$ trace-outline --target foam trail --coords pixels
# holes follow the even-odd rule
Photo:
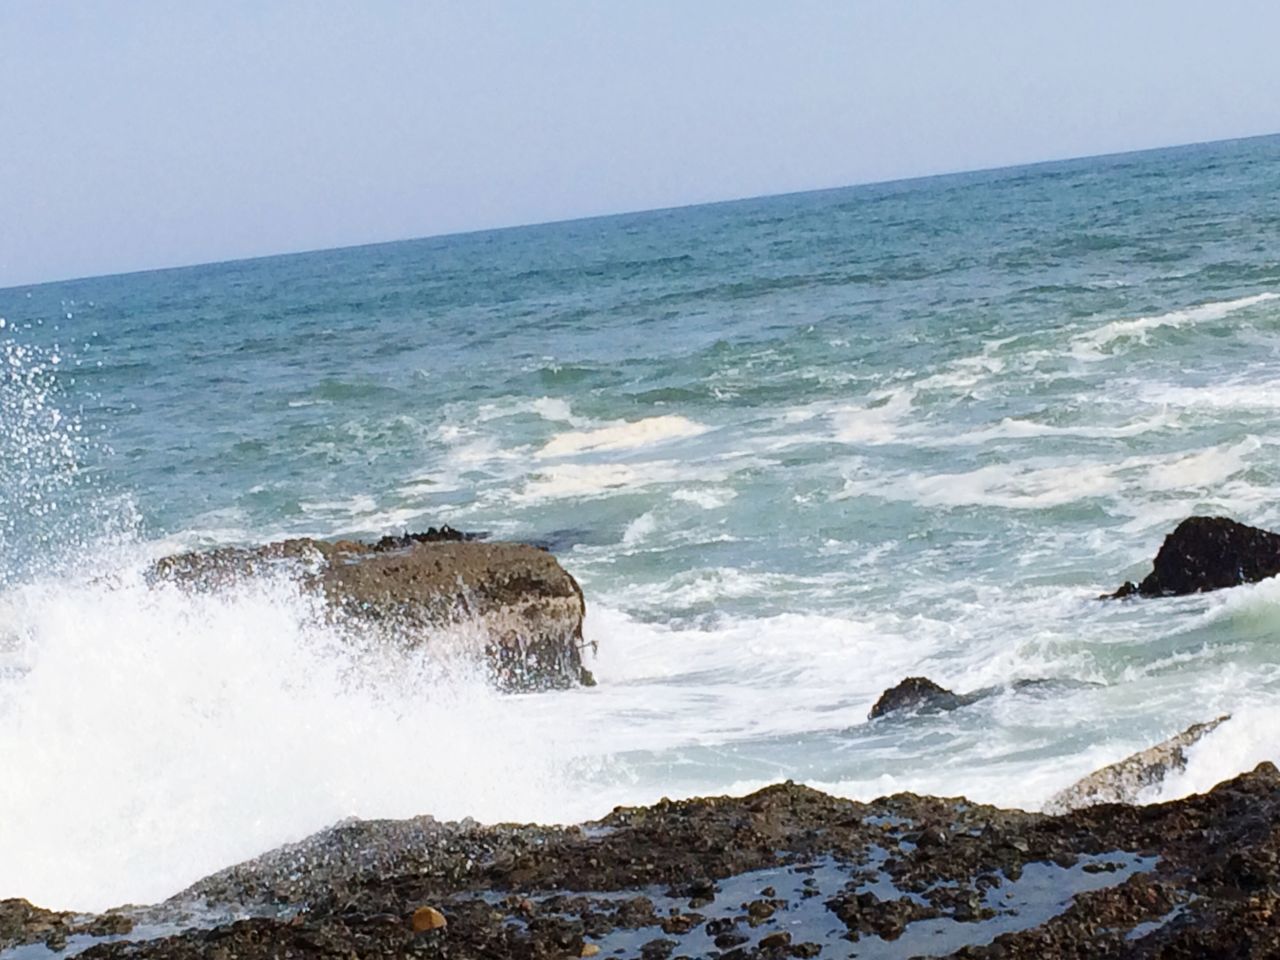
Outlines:
[[[619,423],[588,430],[564,432],[553,437],[536,453],[539,458],[563,457],[585,453],[632,450],[674,440],[695,437],[704,433],[710,428],[680,415],[662,415],[631,422]]]
[[[1145,343],[1152,331],[1164,327],[1182,327],[1222,319],[1238,311],[1279,298],[1280,294],[1265,292],[1260,294],[1224,301],[1206,303],[1198,306],[1130,320],[1117,320],[1074,338],[1072,342],[1074,355],[1085,360],[1099,359],[1107,355],[1106,348],[1122,340]]]

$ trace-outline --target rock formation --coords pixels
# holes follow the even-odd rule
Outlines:
[[[228,547],[167,557],[156,563],[152,576],[198,589],[216,589],[247,577],[277,572],[295,576],[304,587],[322,592],[335,615],[352,624],[377,627],[410,644],[424,642],[436,628],[470,624],[476,626],[476,644],[486,658],[496,683],[506,690],[536,690],[593,682],[582,661],[585,602],[579,585],[548,552],[525,544],[476,541],[448,528],[400,537],[386,537],[374,543],[293,539],[254,548]]]
[[[1002,958],[1262,957],[1280,955],[1280,771],[1266,763],[1204,794],[1149,808],[1101,804],[1057,817],[903,793],[868,803],[839,799],[786,782],[741,798],[706,798],[619,809],[585,827],[490,826],[433,821],[350,821],[206,879],[162,905],[116,910],[105,929],[127,939],[94,942],[84,960],[189,960],[208,956],[256,960],[283,957],[565,958],[582,956],[767,958],[831,956]],[[24,943],[60,945],[67,921],[17,900],[0,904],[0,950]],[[88,930],[96,918],[77,918],[78,930]]]
[[[1154,746],[1094,772],[1050,798],[1044,808],[1046,813],[1060,813],[1102,803],[1136,803],[1142,791],[1159,784],[1170,774],[1184,771],[1187,764],[1186,750],[1231,717],[1225,715],[1208,722],[1193,725],[1184,731]]]
[[[938,712],[952,710],[971,702],[973,698],[959,695],[924,677],[909,677],[883,693],[870,710],[868,719],[873,719],[897,712]]]
[[[1224,517],[1204,517],[1194,516],[1183,521],[1166,537],[1155,558],[1152,572],[1138,584],[1127,582],[1109,598],[1122,598],[1136,595],[1147,597],[1183,595],[1220,589],[1265,579],[1280,573],[1280,534],[1245,525]]]

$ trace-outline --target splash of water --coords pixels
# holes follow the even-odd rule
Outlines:
[[[519,699],[492,692],[478,669],[397,650],[392,660],[376,642],[361,644],[326,620],[315,599],[286,578],[255,581],[217,594],[189,593],[169,585],[148,585],[140,568],[94,582],[29,583],[0,597],[0,622],[9,624],[8,653],[0,655],[0,738],[2,766],[21,775],[0,777],[0,895],[94,910],[127,900],[145,902],[167,897],[199,877],[351,815],[402,817],[428,812],[454,818],[555,817],[561,756],[554,722],[538,723],[520,715]]]

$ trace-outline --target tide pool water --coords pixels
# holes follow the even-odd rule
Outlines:
[[[349,816],[574,821],[661,797],[743,791],[786,777],[858,799],[907,789],[1033,809],[1079,776],[1221,712],[1236,716],[1201,743],[1163,797],[1194,792],[1275,755],[1280,706],[1280,582],[1175,600],[1100,604],[1095,596],[1143,574],[1166,532],[1194,512],[1280,528],[1280,138],[1267,138],[0,291],[0,894],[71,909],[164,898],[201,876]],[[439,525],[549,543],[585,590],[597,688],[503,697],[467,671],[352,646],[320,624],[311,600],[284,578],[199,597],[143,583],[147,562],[179,549],[298,536],[374,536]],[[878,694],[910,674],[993,695],[951,714],[865,721]]]

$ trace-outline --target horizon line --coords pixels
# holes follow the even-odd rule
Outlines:
[[[660,206],[571,216],[559,218],[360,242],[336,246],[289,250],[216,260],[190,262],[120,271],[114,273],[90,274],[13,284],[0,287],[0,293],[54,285],[253,262],[262,260],[355,250],[398,244],[576,223],[697,208],[813,194],[865,187],[901,184],[982,173],[993,173],[1077,161],[1107,159],[1170,150],[1280,137],[1280,131],[1210,140],[1193,141],[1092,154],[1075,155],[993,166],[977,167],[784,191],[779,193],[766,193]]]

